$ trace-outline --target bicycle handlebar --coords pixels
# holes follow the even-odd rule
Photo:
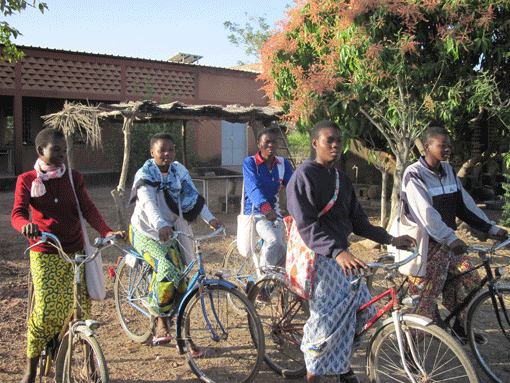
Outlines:
[[[397,262],[395,262],[389,265],[375,262],[376,263],[366,263],[366,265],[370,268],[382,268],[386,270],[390,270],[397,269],[403,265],[409,262],[415,258],[419,255],[418,250],[416,247],[407,247],[405,248],[400,249],[402,250],[406,250],[413,253],[410,256],[401,261]]]
[[[195,241],[201,241],[199,240],[210,238],[217,235],[222,231],[223,232],[222,236],[226,236],[225,226],[220,226],[219,228],[212,232],[204,235],[196,236],[190,234],[182,231],[173,231],[173,234],[172,239],[177,239],[178,234],[179,235],[183,235],[188,237]]]
[[[475,251],[491,254],[493,254],[502,248],[510,244],[510,235],[507,235],[507,239],[503,241],[497,245],[494,245],[490,247],[470,246],[468,246],[467,251],[468,252],[477,252]]]
[[[61,242],[59,240],[55,235],[47,232],[40,232],[39,235],[40,239],[34,244],[30,246],[25,250],[25,254],[31,249],[44,243],[48,243],[57,249],[58,253],[64,261],[75,264],[83,264],[88,263],[94,260],[103,248],[107,245],[111,246],[116,243],[116,235],[111,235],[104,238],[97,237],[94,242],[94,246],[97,250],[93,254],[84,258],[79,258],[71,259],[68,255],[62,248]]]

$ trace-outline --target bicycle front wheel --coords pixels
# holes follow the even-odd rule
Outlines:
[[[497,284],[494,288],[494,301],[491,292],[487,291],[478,296],[473,302],[467,314],[467,331],[470,345],[475,357],[486,374],[495,382],[510,382],[510,360],[509,356],[510,350],[510,286],[504,286],[498,287]]]
[[[105,359],[101,349],[96,339],[92,336],[88,336],[82,333],[76,333],[73,337],[70,351],[69,349],[69,332],[67,332],[64,337],[60,345],[55,364],[55,383],[108,383],[109,379],[107,367]],[[67,356],[68,352],[70,352],[70,358]]]
[[[426,326],[409,319],[403,319],[401,323],[404,338],[404,359],[401,358],[395,327],[393,323],[389,323],[378,331],[370,341],[368,350],[367,371],[372,383],[380,383],[401,382],[410,380],[404,368],[405,363],[416,382],[433,382],[478,383],[476,374],[464,351],[450,335],[436,325],[430,325]]]
[[[257,274],[256,269],[252,259],[248,257],[243,257],[239,252],[237,246],[237,242],[235,239],[229,246],[226,253],[222,267],[230,271],[233,279],[235,279],[236,283],[244,289],[246,289],[247,282],[251,279],[257,279]]]
[[[250,291],[249,299],[253,303],[262,323],[265,336],[265,352],[264,359],[271,369],[286,378],[298,378],[306,375],[306,368],[303,354],[300,348],[303,332],[303,328],[309,316],[309,308],[308,301],[302,298],[289,289],[286,284],[283,275],[279,273],[271,273],[266,275],[256,283]]]
[[[149,264],[144,261],[137,260],[132,268],[126,261],[126,257],[124,257],[119,264],[115,277],[114,292],[115,305],[117,314],[122,327],[126,333],[133,341],[141,343],[148,341],[153,331],[154,321],[149,312],[146,305],[151,278],[152,269]]]
[[[261,366],[263,360],[264,344],[264,337],[260,320],[257,316],[252,305],[243,293],[234,288],[230,288],[220,285],[203,286],[203,295],[198,288],[195,295],[185,306],[181,324],[188,362],[194,373],[204,381],[209,382],[226,382],[247,383],[253,381]],[[245,307],[242,311],[235,309],[231,302],[235,302],[235,307]]]

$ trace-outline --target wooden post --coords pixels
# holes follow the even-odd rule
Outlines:
[[[252,131],[254,135],[254,139],[256,140],[258,132],[264,128],[265,127],[261,121],[259,120],[250,120],[247,124],[248,126]]]
[[[182,163],[186,168],[187,164],[187,154],[186,135],[186,130],[187,120],[182,120],[181,127],[182,148]]]
[[[134,111],[128,115],[124,115],[123,131],[124,137],[124,152],[123,161],[119,183],[116,189],[112,190],[111,194],[114,200],[117,212],[119,226],[119,230],[127,231],[128,225],[127,209],[122,198],[123,198],[125,189],[128,171],[130,155],[130,135],[131,127],[133,123],[135,115]]]

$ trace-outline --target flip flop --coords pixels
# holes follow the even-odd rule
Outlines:
[[[195,349],[197,350],[192,350],[191,356],[193,357],[191,358],[199,358],[203,356],[204,354],[202,350],[200,349]]]
[[[174,338],[164,330],[159,332],[154,336],[153,337],[152,341],[153,345],[157,345],[161,344],[168,343]]]
[[[201,349],[197,348],[192,348],[191,358],[199,358],[203,356],[204,354],[204,353]],[[177,345],[176,344],[176,349],[179,350],[179,346]]]

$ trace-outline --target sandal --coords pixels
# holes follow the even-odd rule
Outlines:
[[[153,345],[158,345],[166,343],[168,343],[174,338],[167,332],[166,328],[160,328],[153,337],[152,341]]]
[[[203,356],[204,356],[204,352],[198,347],[194,345],[191,345],[191,351],[192,349],[191,357],[195,359],[195,358],[199,358]],[[176,348],[179,352],[179,347],[180,346],[176,345]]]

